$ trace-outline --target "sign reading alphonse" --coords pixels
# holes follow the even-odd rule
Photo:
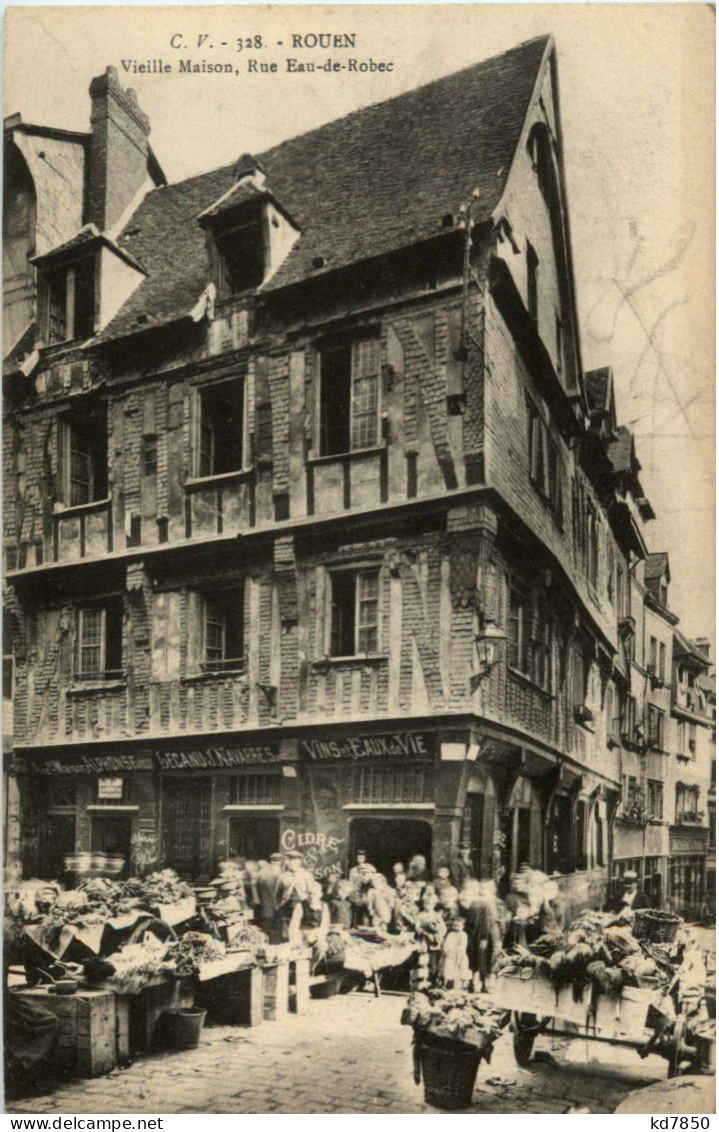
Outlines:
[[[314,761],[339,760],[343,759],[356,760],[368,758],[399,757],[411,756],[430,758],[434,753],[434,736],[421,733],[398,733],[363,736],[352,736],[329,740],[321,739],[300,740],[299,745],[299,752]]]

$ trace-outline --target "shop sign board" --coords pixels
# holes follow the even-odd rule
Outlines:
[[[123,795],[123,779],[120,777],[100,777],[98,780],[98,800],[121,800]]]
[[[281,762],[281,749],[280,745],[258,744],[253,745],[226,747],[208,747],[197,749],[161,751],[155,751],[155,759],[161,770],[220,769]]]
[[[113,755],[91,755],[74,756],[68,761],[56,758],[40,761],[33,761],[32,766],[37,773],[53,775],[58,774],[78,775],[91,774],[105,774],[109,772],[136,771],[139,767],[137,755],[128,753]]]
[[[333,739],[314,738],[299,741],[299,752],[313,761],[358,760],[371,758],[420,757],[433,757],[436,737],[428,733],[397,732],[388,734],[349,736]]]

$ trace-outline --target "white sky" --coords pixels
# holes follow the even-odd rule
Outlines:
[[[672,572],[671,603],[688,635],[714,635],[714,13],[704,4],[446,5],[207,7],[10,8],[6,20],[5,115],[20,110],[25,121],[79,130],[88,129],[90,79],[113,63],[124,85],[133,86],[152,123],[152,145],[170,181],[230,162],[245,151],[258,152],[307,129],[485,58],[536,35],[551,31],[556,39],[576,282],[585,370],[609,363],[614,367],[620,420],[635,428],[645,489],[659,518],[645,529],[651,550],[668,549]],[[279,73],[262,75],[127,75],[121,59],[177,61],[180,55],[226,62],[259,58],[280,63]],[[284,57],[324,57],[393,60],[392,74],[293,75],[284,73]],[[291,33],[356,32],[356,51],[302,52],[289,48]],[[236,37],[259,34],[272,45],[263,52],[232,52]],[[208,34],[203,49],[172,50],[169,38],[179,31],[187,43]]]

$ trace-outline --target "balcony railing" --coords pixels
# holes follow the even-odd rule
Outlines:
[[[685,811],[676,815],[676,824],[681,825],[699,825],[703,824],[704,818],[704,811]]]

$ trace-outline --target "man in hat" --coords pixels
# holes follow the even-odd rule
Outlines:
[[[629,913],[633,914],[635,911],[649,908],[650,904],[639,888],[637,873],[633,870],[626,870],[622,877],[621,893],[618,897],[614,897],[608,904],[608,910],[625,914]]]
[[[257,888],[259,908],[259,926],[268,936],[270,943],[280,943],[281,931],[281,924],[279,914],[279,897],[281,884],[283,857],[279,851],[271,854],[269,860],[261,872],[257,881]]]
[[[280,877],[280,885],[277,899],[281,926],[281,942],[287,942],[290,938],[290,926],[296,906],[309,900],[312,877],[303,866],[301,853],[293,850],[286,854],[286,868]]]
[[[365,877],[366,873],[365,867],[367,863],[367,855],[365,850],[358,850],[356,856],[356,861],[355,866],[350,869],[349,876],[349,881],[355,889],[359,889]]]
[[[475,873],[471,858],[471,844],[465,840],[460,843],[457,855],[452,863],[451,872],[451,879],[454,886],[458,891],[461,891],[466,880],[471,879],[475,879]]]

